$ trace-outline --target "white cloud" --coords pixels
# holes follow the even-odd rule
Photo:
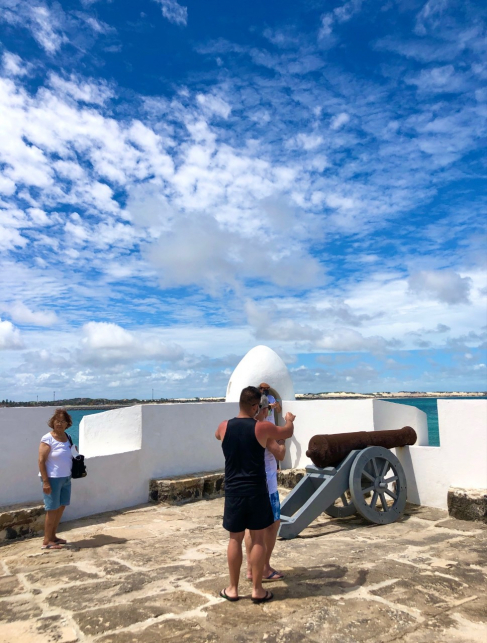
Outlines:
[[[155,336],[136,332],[131,332],[114,323],[102,322],[89,322],[82,327],[81,348],[78,352],[78,359],[80,363],[93,365],[110,363],[115,364],[122,364],[132,362],[152,361],[171,362],[180,360],[185,356],[182,348],[176,344],[163,342]]]
[[[59,5],[55,5],[51,8],[44,2],[21,0],[1,0],[0,5],[1,9],[0,14],[0,19],[10,24],[29,29],[37,42],[48,54],[55,54],[67,39],[63,31],[63,24],[65,15],[62,9]]]
[[[162,13],[165,18],[169,21],[176,24],[185,26],[187,25],[188,13],[187,7],[181,5],[175,0],[153,0],[160,4],[162,9]]]
[[[90,104],[103,105],[114,95],[113,91],[105,81],[101,80],[89,80],[79,77],[72,73],[68,80],[52,72],[49,78],[49,83],[59,97],[69,97],[77,101]]]
[[[28,74],[31,66],[24,62],[24,60],[19,56],[15,54],[5,51],[2,57],[2,63],[5,74],[9,76],[24,76]]]
[[[425,36],[429,29],[434,29],[439,23],[442,15],[448,7],[450,0],[428,0],[416,16],[416,22],[415,31],[418,35]]]
[[[407,77],[406,82],[417,86],[419,91],[425,93],[457,93],[466,91],[469,87],[471,83],[469,77],[464,73],[457,72],[452,64],[428,69],[424,69],[417,75]]]
[[[324,14],[321,18],[321,27],[317,38],[322,41],[328,41],[330,45],[335,43],[333,28],[336,23],[341,24],[347,22],[356,14],[360,11],[364,0],[347,0],[337,7],[331,12]]]
[[[0,319],[0,350],[12,350],[19,349],[23,348],[23,342],[19,330],[13,326],[11,322]]]
[[[426,297],[435,299],[439,301],[452,305],[457,304],[469,304],[472,281],[469,277],[461,277],[461,275],[451,270],[436,271],[424,270],[411,275],[408,280],[410,292]]]
[[[333,117],[331,121],[330,126],[332,130],[337,130],[350,121],[350,117],[347,113],[343,112]]]
[[[291,241],[278,228],[274,231],[250,227],[249,232],[235,231],[228,225],[219,224],[212,216],[179,216],[174,225],[148,248],[147,257],[152,265],[158,270],[162,287],[198,285],[213,292],[218,292],[227,287],[235,288],[247,279],[259,279],[287,288],[298,288],[306,285],[317,284],[322,281],[322,269],[318,261],[304,251],[295,240]],[[270,245],[269,239],[270,233],[275,238],[274,244]]]
[[[52,311],[34,311],[27,307],[24,303],[18,301],[8,306],[7,311],[15,323],[39,326],[44,326],[48,327],[59,322],[56,313]]]

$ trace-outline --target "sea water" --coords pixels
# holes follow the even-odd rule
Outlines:
[[[385,401],[413,406],[426,413],[427,417],[429,442],[429,446],[440,446],[439,434],[437,402],[438,398],[432,398],[416,397],[418,398],[396,399],[386,399]],[[95,409],[91,410],[74,410],[69,412],[74,423],[68,432],[71,436],[75,444],[79,445],[79,425],[83,416],[103,412],[108,409]],[[442,399],[486,399],[484,398],[472,398],[457,397],[453,398],[439,398]]]
[[[68,411],[72,419],[72,426],[66,431],[71,437],[74,443],[79,447],[79,426],[82,418],[87,415],[91,415],[109,410],[105,408],[106,409],[80,410],[74,410]]]

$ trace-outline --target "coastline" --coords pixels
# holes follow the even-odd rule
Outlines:
[[[374,399],[386,400],[403,399],[438,399],[487,398],[487,392],[444,392],[436,391],[424,392],[388,392],[366,393],[342,392],[331,392],[296,394],[294,399],[298,400]],[[63,399],[57,402],[47,403],[23,402],[0,405],[0,409],[7,406],[11,408],[22,407],[61,406],[69,410],[111,410],[143,404],[145,405],[152,404],[204,403],[215,402],[225,402],[225,397],[194,397],[192,398],[182,398],[166,399],[162,401],[150,400],[133,400],[123,403],[116,402],[103,404],[63,404]]]
[[[323,399],[405,399],[430,398],[434,399],[439,398],[447,399],[450,398],[480,398],[487,397],[487,392],[416,392],[389,392],[367,393],[337,392],[332,393],[304,394],[296,394],[296,400]]]

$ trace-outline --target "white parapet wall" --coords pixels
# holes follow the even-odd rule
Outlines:
[[[287,450],[286,457],[283,463],[283,468],[303,468],[311,462],[306,456],[309,440],[316,434],[333,434],[345,432],[400,429],[405,426],[411,426],[415,429],[418,436],[417,445],[428,445],[428,439],[427,418],[426,414],[415,407],[372,399],[363,400],[319,400],[283,401],[282,406],[283,417],[288,411],[296,415],[294,436],[287,443]]]
[[[18,407],[16,408],[0,408],[0,434],[1,438],[0,459],[0,506],[33,501],[42,499],[42,490],[38,475],[38,458],[40,438],[51,430],[47,424],[57,407]]]
[[[225,465],[220,442],[215,439],[215,431],[220,422],[238,414],[238,403],[181,403],[158,405],[141,405],[85,416],[80,424],[80,452],[86,455],[87,478],[72,481],[72,505],[66,509],[64,519],[71,519],[101,512],[133,506],[148,501],[150,479],[220,469]]]
[[[65,520],[136,505],[148,501],[149,479],[221,469],[224,463],[221,445],[213,436],[220,421],[238,415],[238,403],[229,402],[133,406],[83,417],[80,427],[80,450],[86,457],[88,477],[73,481],[72,503],[65,513]],[[309,462],[306,453],[309,440],[314,434],[395,429],[411,425],[419,435],[417,445],[395,449],[406,471],[409,500],[418,504],[446,508],[449,487],[487,488],[487,400],[438,400],[440,447],[428,447],[426,415],[415,407],[376,400],[323,400],[283,401],[283,415],[288,411],[296,414],[295,435],[287,443],[289,447],[283,468],[304,468]],[[0,506],[42,500],[37,467],[37,459],[40,437],[49,430],[47,423],[56,407],[0,408],[0,433],[3,439],[0,454]]]
[[[487,490],[487,400],[476,400],[459,399],[455,400],[438,400],[438,413],[440,440],[440,447],[427,448],[415,446],[395,450],[405,470],[408,483],[408,498],[412,503],[447,509],[447,491],[451,487]]]

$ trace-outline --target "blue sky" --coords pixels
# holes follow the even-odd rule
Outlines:
[[[77,396],[148,397],[223,395],[232,370],[249,348],[262,343],[274,348],[289,366],[297,392],[483,390],[486,384],[487,288],[485,261],[487,102],[487,8],[483,2],[443,0],[373,0],[223,3],[212,1],[141,0],[134,2],[98,0],[46,1],[0,0],[0,399],[31,400]]]

